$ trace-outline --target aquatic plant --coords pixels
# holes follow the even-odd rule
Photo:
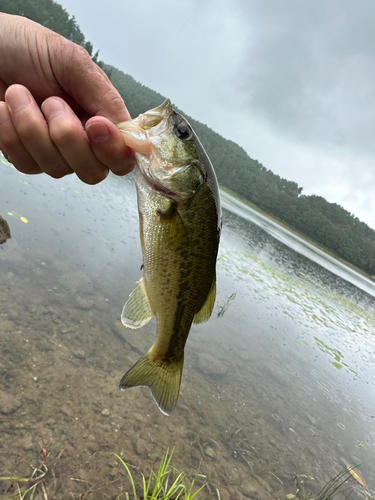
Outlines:
[[[228,308],[231,302],[235,299],[236,295],[237,292],[235,292],[231,294],[223,303],[219,304],[218,305],[219,310],[217,315],[218,317],[222,317]]]
[[[314,479],[307,476],[301,475],[296,476],[295,480],[297,487],[296,494],[291,494],[287,495],[287,499],[291,499],[295,498],[299,500],[330,500],[340,493],[344,496],[345,500],[352,494],[352,488],[348,488],[343,490],[341,489],[351,476],[357,476],[353,472],[354,467],[348,467],[340,472],[329,481],[324,486],[316,497],[309,493],[305,492],[303,486],[304,480],[300,481],[301,478]]]
[[[182,497],[185,500],[191,500],[207,485],[205,483],[193,492],[195,485],[198,478],[206,479],[204,475],[198,474],[194,477],[189,487],[186,485],[184,473],[180,472],[171,465],[173,450],[169,452],[168,448],[161,460],[159,467],[156,473],[150,468],[150,474],[147,480],[145,476],[141,473],[142,479],[140,487],[139,485],[140,494],[137,493],[137,489],[136,482],[129,465],[119,456],[115,455],[124,467],[128,475],[131,485],[134,500],[177,500]],[[122,492],[116,498],[116,500],[123,498],[130,500],[129,492]]]
[[[249,466],[252,466],[255,461],[259,460],[259,454],[257,450],[251,444],[249,440],[246,436],[242,428],[239,428],[234,432],[229,433],[226,439],[227,444],[230,450],[233,457],[241,459],[243,462]]]
[[[130,469],[132,466],[126,463],[119,455],[115,455],[125,469],[130,480],[131,490],[130,494],[124,486],[119,487],[120,493],[110,498],[114,500],[130,500],[132,492],[132,500],[182,500],[192,500],[206,487],[206,477],[201,474],[196,474],[189,487],[184,474],[171,465],[172,453],[167,449],[156,472],[151,469],[147,480],[144,474],[140,473],[140,483]],[[41,451],[43,460],[38,467],[32,467],[32,473],[28,476],[14,475],[0,478],[6,485],[0,492],[2,500],[48,500],[55,497],[56,486],[56,478],[53,468],[47,465],[47,452],[41,443]],[[92,497],[93,492],[98,491],[96,485],[91,485],[90,489],[84,493],[79,495],[80,499]],[[203,484],[199,488],[196,484],[198,480],[203,480]],[[60,458],[66,448],[59,453],[56,461]],[[81,480],[71,478],[77,482]]]
[[[37,467],[32,466],[32,474],[28,477],[18,476],[0,477],[0,481],[10,482],[10,485],[4,492],[9,495],[3,500],[24,500],[28,499],[33,500],[36,493],[41,491],[41,497],[44,500],[48,500],[47,492],[44,483],[45,478],[49,472],[47,465],[47,452],[41,442],[41,453],[44,461]]]

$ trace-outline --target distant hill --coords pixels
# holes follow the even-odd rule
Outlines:
[[[208,153],[215,168],[220,183],[254,204],[262,210],[276,218],[330,250],[338,256],[371,275],[375,275],[375,231],[366,224],[337,204],[328,202],[320,196],[306,196],[302,194],[303,189],[296,183],[282,178],[252,158],[237,144],[224,138],[205,125],[188,116],[180,110],[191,123]],[[74,17],[69,15],[61,5],[51,0],[0,0],[0,11],[15,14],[23,15],[55,31],[86,48],[93,60],[103,68],[122,96],[132,116],[136,116],[141,113],[160,104],[166,98],[143,85],[118,69],[98,60],[99,50],[93,54],[93,45],[85,39]]]

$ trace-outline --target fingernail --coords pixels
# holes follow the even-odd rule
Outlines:
[[[86,127],[86,131],[90,139],[95,142],[102,143],[100,142],[105,142],[110,136],[108,128],[105,124],[96,122],[91,124]]]
[[[17,113],[23,109],[31,103],[31,97],[29,91],[21,85],[12,85],[6,92],[5,97],[7,104],[10,109],[11,113]]]

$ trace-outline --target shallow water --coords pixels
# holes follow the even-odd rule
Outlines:
[[[224,499],[273,499],[296,493],[295,475],[306,475],[305,488],[316,495],[324,483],[348,465],[360,465],[357,470],[367,483],[367,491],[352,478],[348,484],[355,489],[351,498],[372,498],[375,488],[375,295],[370,281],[364,285],[329,257],[329,266],[322,267],[322,256],[316,257],[289,242],[286,235],[242,207],[223,211],[223,233],[218,264],[218,298],[212,319],[203,325],[193,326],[187,344],[181,392],[177,408],[170,418],[160,414],[148,390],[142,387],[121,393],[117,384],[127,369],[151,346],[155,332],[155,321],[137,331],[124,329],[120,321],[121,308],[141,275],[141,261],[135,191],[131,178],[120,179],[112,176],[98,186],[85,186],[72,176],[58,181],[42,176],[23,176],[3,161],[0,167],[0,214],[9,222],[12,238],[0,246],[0,430],[0,476],[30,473],[30,464],[38,464],[40,441],[48,451],[55,478],[51,487],[57,498],[76,497],[92,489],[87,498],[111,498],[127,480],[113,452],[143,471],[156,464],[167,447],[174,448],[174,465],[191,477],[199,471],[206,475],[209,488],[201,497],[216,498],[216,487]]]

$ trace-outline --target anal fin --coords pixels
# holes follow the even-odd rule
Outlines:
[[[134,329],[142,327],[150,321],[153,315],[147,295],[143,279],[142,277],[138,282],[138,286],[133,290],[123,308],[121,316],[121,320],[124,326]]]
[[[209,292],[205,301],[202,307],[199,312],[195,314],[193,321],[195,324],[204,322],[208,320],[212,313],[216,297],[216,273],[215,273]]]

